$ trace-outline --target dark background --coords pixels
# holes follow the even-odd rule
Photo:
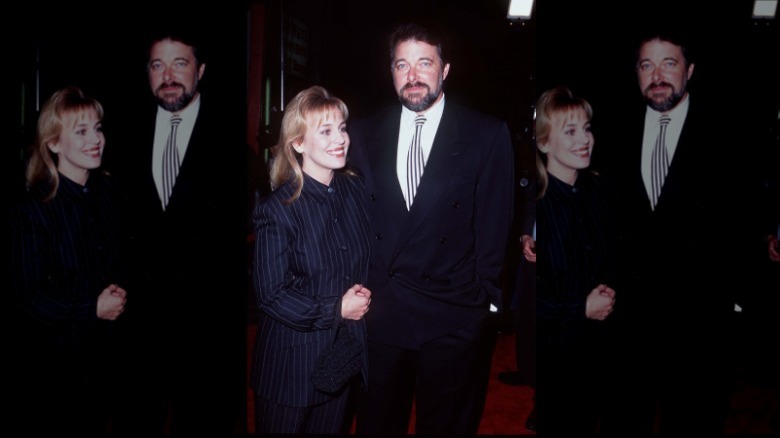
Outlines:
[[[590,2],[571,0],[537,0],[531,21],[509,21],[506,16],[509,0],[298,0],[216,1],[199,2],[143,1],[90,3],[78,1],[51,3],[32,1],[17,5],[5,15],[2,37],[7,88],[2,101],[6,140],[0,143],[5,192],[9,205],[23,190],[22,170],[25,147],[31,143],[39,105],[58,88],[74,84],[102,102],[106,111],[107,164],[111,164],[111,145],[120,144],[124,129],[131,129],[140,105],[148,105],[150,93],[146,73],[146,37],[155,27],[188,25],[203,31],[206,69],[201,88],[206,96],[223,110],[227,137],[244,136],[248,85],[253,81],[270,81],[270,124],[258,133],[257,143],[264,149],[275,142],[282,108],[299,90],[318,83],[346,101],[354,118],[397,102],[390,75],[386,39],[395,25],[408,20],[444,28],[451,44],[449,76],[445,82],[446,97],[506,120],[515,141],[517,179],[533,177],[533,101],[543,90],[563,83],[593,104],[597,154],[601,137],[619,117],[624,101],[640,97],[634,70],[634,53],[638,31],[658,23],[683,23],[702,45],[690,85],[692,93],[706,92],[721,98],[723,121],[737,113],[744,122],[745,143],[733,147],[734,154],[751,157],[751,168],[718,169],[716,178],[728,184],[743,184],[745,174],[778,174],[778,160],[766,157],[777,156],[780,144],[762,141],[777,125],[780,78],[777,20],[754,20],[751,16],[753,1],[732,2],[730,10],[717,11],[715,3],[687,0],[644,2]],[[307,67],[302,77],[286,73],[282,86],[280,46],[284,17],[299,19],[309,30]],[[262,77],[248,77],[248,51],[254,48],[248,39],[250,6],[264,9]],[[243,193],[225,194],[236,197],[237,208],[251,209],[252,185]],[[247,179],[252,179],[262,163],[248,156]]]
[[[658,1],[651,4],[627,4],[620,6],[569,0],[537,0],[532,21],[511,21],[505,18],[509,0],[431,0],[379,2],[356,0],[270,0],[226,2],[208,1],[201,6],[163,1],[88,5],[83,2],[26,2],[16,14],[8,14],[3,35],[12,86],[3,103],[11,117],[6,120],[14,137],[3,146],[3,162],[18,162],[22,146],[31,141],[38,104],[60,87],[75,84],[101,101],[106,108],[107,147],[110,152],[117,117],[133,117],[132,102],[149,93],[145,70],[145,38],[150,28],[187,23],[203,31],[207,45],[207,68],[202,87],[223,102],[226,114],[241,118],[246,110],[248,81],[270,79],[272,105],[277,112],[296,92],[312,84],[321,84],[345,100],[354,116],[361,116],[396,101],[389,72],[386,39],[393,26],[408,19],[445,28],[451,43],[449,76],[444,86],[448,97],[506,119],[525,156],[530,137],[534,100],[542,90],[563,82],[594,105],[596,130],[606,128],[608,117],[628,94],[638,95],[633,66],[637,31],[648,26],[665,22],[684,23],[703,44],[690,89],[708,88],[723,96],[724,111],[749,112],[764,126],[777,119],[778,95],[778,40],[776,20],[752,20],[752,1],[737,2],[728,10],[719,11],[715,6],[690,0]],[[280,24],[283,16],[293,16],[310,29],[308,63],[304,78],[288,74],[282,87],[280,77]],[[250,4],[265,7],[263,78],[247,78],[247,11]],[[263,147],[275,141],[275,132],[262,138]]]
[[[411,20],[442,29],[449,43],[450,73],[444,87],[448,97],[506,120],[519,144],[522,140],[525,151],[532,151],[528,143],[533,114],[535,54],[534,20],[521,22],[506,19],[509,0],[396,0],[389,2],[354,0],[300,0],[210,1],[193,4],[149,0],[124,3],[106,2],[94,5],[83,2],[29,2],[19,6],[20,12],[8,18],[16,22],[13,30],[7,27],[5,42],[13,76],[13,89],[5,103],[13,116],[9,123],[14,140],[4,145],[4,161],[18,169],[25,147],[32,142],[39,105],[56,89],[75,84],[105,105],[104,128],[107,136],[106,163],[111,166],[112,147],[141,105],[145,105],[150,94],[145,69],[147,36],[158,27],[190,26],[202,33],[207,67],[200,89],[224,109],[226,120],[239,120],[246,115],[248,84],[252,81],[270,81],[270,125],[258,134],[257,142],[262,149],[276,142],[282,107],[300,90],[314,84],[324,85],[347,103],[354,118],[396,102],[388,66],[389,55],[386,40],[395,25]],[[284,86],[281,79],[281,27],[290,16],[305,25],[309,31],[307,66],[302,76],[294,75],[285,67]],[[262,77],[248,77],[248,50],[259,50],[248,41],[250,6],[264,8],[263,70]],[[16,170],[13,188],[20,187]],[[232,121],[225,127],[238,127]]]
[[[436,0],[377,2],[354,0],[325,1],[287,0],[281,1],[269,1],[269,27],[275,26],[272,20],[280,5],[284,12],[306,23],[311,30],[309,78],[292,78],[294,85],[305,86],[305,82],[315,82],[325,86],[344,98],[353,113],[362,114],[396,101],[389,69],[389,52],[387,38],[395,26],[408,20],[438,28],[443,31],[450,45],[449,58],[451,65],[449,76],[445,82],[445,90],[448,96],[503,118],[510,119],[521,112],[518,101],[533,95],[534,43],[532,25],[511,22],[506,18],[509,1]],[[273,45],[268,45],[268,51],[274,51]],[[274,35],[269,35],[268,42],[272,42]],[[287,100],[295,93],[288,93]]]
[[[188,5],[162,1],[143,1],[125,3],[106,2],[92,4],[85,2],[29,2],[22,7],[23,13],[18,14],[18,31],[5,41],[15,54],[16,80],[13,102],[21,119],[17,119],[18,148],[23,149],[33,141],[36,120],[39,107],[56,90],[73,84],[103,104],[105,112],[104,129],[106,136],[106,160],[111,164],[112,148],[120,145],[124,130],[133,129],[133,120],[152,104],[146,69],[148,41],[158,29],[181,29],[198,34],[202,44],[202,57],[208,67],[199,87],[222,107],[226,118],[234,120],[226,125],[241,129],[245,108],[245,7],[240,1],[231,6],[201,9]]]
[[[685,35],[695,52],[695,69],[688,85],[692,100],[706,101],[712,114],[711,130],[730,129],[729,124],[735,124],[742,141],[727,145],[726,153],[731,154],[728,167],[712,170],[712,185],[727,188],[738,187],[747,209],[741,213],[752,221],[750,227],[723,231],[723,236],[712,236],[724,240],[724,252],[734,247],[725,242],[730,239],[750,239],[750,252],[734,254],[734,263],[742,264],[746,289],[759,291],[766,288],[764,279],[753,275],[755,267],[765,263],[766,251],[759,228],[767,204],[780,205],[780,197],[766,188],[776,186],[780,173],[780,145],[778,127],[778,111],[780,104],[780,44],[777,19],[754,19],[752,15],[753,1],[734,2],[722,7],[710,2],[660,0],[646,3],[624,3],[620,9],[611,4],[557,0],[539,0],[536,19],[537,59],[536,67],[537,93],[562,83],[591,103],[594,111],[593,130],[595,138],[594,165],[608,164],[616,149],[630,147],[613,132],[619,132],[624,115],[642,101],[635,71],[636,52],[641,34],[651,29],[668,29]],[[724,198],[723,209],[735,208],[735,200]]]
[[[663,0],[645,3],[628,2],[615,5],[596,2],[581,2],[565,0],[539,0],[537,10],[537,94],[557,84],[569,85],[572,91],[588,100],[594,106],[594,130],[598,144],[599,134],[610,129],[610,123],[619,120],[625,104],[641,98],[634,68],[639,35],[649,29],[664,27],[684,32],[696,49],[696,64],[689,88],[693,96],[705,94],[717,100],[722,119],[713,121],[713,130],[722,120],[725,124],[736,116],[752,126],[745,126],[745,146],[734,149],[735,154],[750,154],[753,134],[762,134],[776,123],[780,97],[780,70],[778,66],[780,43],[777,20],[760,20],[752,18],[753,1],[733,2],[722,7],[715,3],[686,0]]]
[[[387,39],[395,26],[404,22],[413,21],[436,28],[443,33],[450,50],[445,52],[451,66],[444,88],[448,99],[460,102],[504,119],[518,142],[527,143],[533,116],[531,105],[534,98],[535,41],[533,20],[524,22],[507,20],[508,0],[475,1],[471,0],[400,0],[389,2],[350,0],[272,0],[267,3],[266,59],[264,75],[271,78],[275,85],[279,84],[279,16],[292,16],[306,24],[311,33],[309,44],[309,68],[307,77],[286,76],[285,87],[274,86],[272,102],[278,108],[281,102],[287,102],[298,91],[312,84],[323,85],[346,102],[353,118],[365,115],[387,105],[397,103],[389,68],[389,50]],[[272,129],[272,133],[260,142],[265,148],[276,142],[276,131]]]

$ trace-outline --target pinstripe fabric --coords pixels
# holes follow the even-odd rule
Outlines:
[[[419,115],[415,118],[415,130],[408,153],[407,162],[407,208],[410,210],[423,172],[425,163],[424,156],[421,144],[421,137],[422,127],[426,120],[425,116]]]
[[[96,300],[101,291],[112,282],[119,281],[120,261],[120,219],[113,189],[102,175],[94,172],[85,188],[60,175],[60,184],[55,198],[45,203],[39,202],[34,195],[16,210],[13,225],[13,252],[12,263],[17,294],[23,307],[37,319],[47,324],[75,327],[86,325],[96,320]]]
[[[53,407],[45,424],[25,424],[26,430],[41,432],[52,424],[60,431],[104,433],[109,413],[114,406],[115,381],[106,376],[118,366],[113,355],[119,345],[113,331],[120,322],[99,320],[96,315],[97,296],[111,283],[123,284],[121,249],[121,217],[112,184],[102,175],[94,171],[84,188],[61,175],[56,197],[43,204],[35,192],[14,210],[11,222],[13,240],[11,263],[16,301],[31,318],[16,326],[24,340],[23,351],[14,351],[6,359],[16,362],[22,374],[13,376],[23,385],[26,394],[34,394],[34,400],[23,397],[15,402],[26,413],[38,412],[41,406]]]
[[[537,202],[537,283],[536,290],[539,321],[578,321],[583,319],[585,314],[585,296],[600,283],[613,284],[611,223],[604,186],[592,173],[582,171],[573,187],[550,175],[548,189],[544,197]]]
[[[345,291],[355,283],[365,284],[369,252],[369,232],[362,180],[336,172],[330,186],[324,186],[306,174],[302,195],[291,204],[283,203],[294,193],[291,184],[285,184],[257,203],[254,213],[256,240],[253,279],[258,306],[261,312],[252,371],[252,385],[258,396],[289,407],[310,406],[332,398],[316,391],[310,380],[316,358],[331,341],[331,329],[340,319],[340,300]],[[347,329],[365,344],[365,322],[361,321],[345,321]]]
[[[256,433],[261,434],[343,434],[347,432],[344,427],[344,413],[349,396],[347,392],[343,392],[338,397],[323,403],[310,407],[288,407],[271,402],[256,396],[255,403]]]
[[[163,170],[162,174],[163,180],[163,205],[167,207],[171,194],[177,178],[181,162],[177,144],[177,129],[182,119],[178,116],[173,115],[170,121],[171,130],[163,153]]]
[[[659,133],[652,153],[651,164],[651,206],[655,208],[665,180],[670,163],[668,151],[666,145],[666,130],[668,125],[671,120],[668,115],[662,115],[659,120]]]
[[[611,384],[611,377],[596,379],[592,378],[608,366],[608,322],[587,320],[585,309],[587,296],[598,284],[603,283],[620,290],[614,283],[612,235],[614,229],[608,207],[608,195],[602,182],[593,174],[581,170],[573,187],[550,175],[546,195],[537,202],[537,229],[536,332],[537,346],[536,353],[537,375],[535,396],[539,414],[539,430],[551,436],[578,436],[592,431],[591,425],[602,413],[602,397]]]

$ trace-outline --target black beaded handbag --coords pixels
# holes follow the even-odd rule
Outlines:
[[[317,359],[312,377],[312,382],[317,390],[329,394],[335,394],[342,390],[352,378],[360,372],[363,346],[348,330],[341,330],[340,323],[333,331],[333,343],[323,351]]]

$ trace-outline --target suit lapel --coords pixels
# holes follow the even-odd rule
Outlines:
[[[171,202],[175,202],[177,193],[183,190],[192,172],[199,167],[195,162],[199,161],[200,147],[198,140],[201,136],[200,130],[202,129],[201,123],[198,123],[198,119],[200,119],[201,115],[199,112],[182,161],[180,166],[178,175],[171,196]]]
[[[208,168],[208,164],[210,159],[209,155],[207,135],[206,118],[205,110],[202,104],[199,109],[193,129],[179,171],[176,181],[172,191],[168,209],[175,208],[176,204],[182,202],[182,197],[181,193],[192,193],[191,185],[200,177],[203,170]]]
[[[663,207],[670,199],[675,197],[675,192],[678,191],[683,182],[692,178],[690,170],[697,167],[695,162],[702,157],[697,157],[695,153],[696,145],[690,138],[691,133],[697,129],[695,119],[692,115],[692,104],[689,102],[689,107],[677,145],[669,167],[667,175],[658,202],[656,210]]]

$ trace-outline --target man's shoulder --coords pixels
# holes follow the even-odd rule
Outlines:
[[[453,133],[462,140],[482,145],[491,143],[503,148],[511,149],[511,136],[507,123],[499,117],[471,107],[460,104],[447,102],[445,106],[439,128],[448,132]]]
[[[470,124],[475,125],[481,129],[488,127],[499,128],[506,125],[505,121],[496,116],[475,108],[455,102],[446,101],[442,118],[454,117],[459,121],[457,126],[463,126],[466,121]]]

